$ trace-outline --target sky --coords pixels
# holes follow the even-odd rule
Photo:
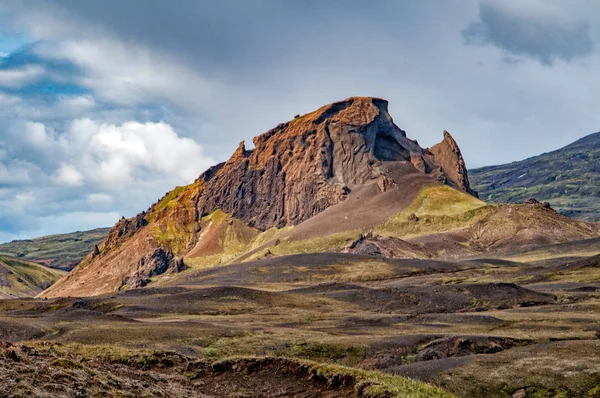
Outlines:
[[[556,149],[600,129],[600,73],[600,30],[600,3],[592,0],[501,0],[429,0],[331,1],[221,0],[143,0],[31,0],[27,2],[0,0],[0,242],[109,226],[123,216],[130,217],[142,211],[175,186],[189,184],[210,165],[227,159],[239,144],[287,120],[331,102],[353,96],[374,96],[386,98],[395,123],[426,148],[442,140],[443,129],[450,131],[459,144],[469,168],[514,161]]]

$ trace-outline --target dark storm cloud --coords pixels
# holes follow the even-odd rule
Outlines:
[[[530,4],[522,3],[522,7],[508,7],[506,2],[496,2],[486,1],[479,4],[479,21],[471,23],[462,33],[466,44],[483,46],[490,45],[499,48],[512,55],[523,56],[533,58],[546,65],[550,65],[557,60],[569,61],[590,55],[594,50],[594,45],[587,22],[579,20],[573,21],[561,15],[549,13],[542,9],[537,9]],[[507,59],[515,60],[509,56]]]
[[[310,43],[315,49],[327,45],[335,45],[336,41],[359,35],[366,26],[383,21],[392,16],[382,11],[387,2],[337,1],[322,2],[316,1],[285,2],[270,0],[246,1],[237,0],[209,1],[181,0],[174,3],[160,0],[149,0],[141,2],[112,0],[100,1],[54,0],[62,9],[91,23],[106,27],[109,32],[121,38],[175,53],[181,59],[189,62],[206,72],[232,68],[237,73],[247,70],[256,70],[256,66],[277,62],[278,58],[298,50],[307,44],[306,40],[315,40]],[[399,10],[411,8],[411,4],[397,6]],[[402,13],[397,13],[396,20],[402,20]],[[346,27],[340,24],[343,19],[347,23]]]

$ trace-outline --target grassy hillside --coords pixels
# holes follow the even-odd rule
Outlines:
[[[40,293],[65,274],[62,271],[51,269],[35,263],[12,257],[4,256],[0,256],[0,298],[33,297]]]
[[[0,244],[0,254],[3,254],[42,264],[55,269],[70,270],[78,264],[85,256],[91,252],[95,244],[100,243],[109,232],[110,228],[99,228],[94,230],[65,234],[53,235],[27,240],[18,240],[7,243]]]
[[[469,175],[472,185],[483,200],[493,203],[521,203],[532,196],[541,201],[547,201],[562,214],[587,221],[600,221],[600,132],[587,136],[561,149],[538,156],[508,164],[469,170]]]

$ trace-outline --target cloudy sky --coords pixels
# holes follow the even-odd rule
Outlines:
[[[0,241],[113,225],[121,215],[133,216],[175,186],[190,183],[209,165],[227,158],[242,139],[248,140],[296,114],[309,112],[326,103],[356,95],[387,97],[395,122],[426,147],[440,141],[445,128],[458,140],[469,167],[504,163],[555,149],[600,129],[599,19],[600,7],[595,0],[435,1],[362,1],[188,0],[0,1]]]

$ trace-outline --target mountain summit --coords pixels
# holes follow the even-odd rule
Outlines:
[[[378,98],[360,97],[337,102],[278,126],[253,139],[255,150],[246,150],[243,141],[229,160],[208,170],[199,179],[203,187],[194,200],[198,218],[219,209],[260,230],[264,230],[274,226],[295,225],[346,199],[351,191],[377,180],[383,191],[396,183],[397,173],[406,173],[403,166],[406,162],[422,173],[432,174],[456,188],[471,192],[462,155],[449,133],[445,132],[443,142],[428,150],[421,148],[416,141],[408,139],[405,132],[396,126],[388,112],[388,102]]]
[[[81,263],[79,267],[48,290],[46,296],[101,294],[119,289],[143,286],[156,274],[179,270],[183,265],[175,256],[193,257],[213,253],[228,240],[247,244],[259,234],[270,229],[279,230],[304,223],[328,209],[355,198],[356,206],[340,207],[339,224],[334,216],[327,219],[328,228],[343,224],[350,217],[356,220],[354,228],[373,226],[362,220],[369,204],[380,207],[371,211],[371,219],[382,222],[377,216],[392,215],[384,207],[396,210],[409,203],[422,186],[442,183],[469,194],[476,195],[470,187],[464,160],[457,144],[449,133],[444,131],[444,140],[430,149],[423,149],[392,121],[386,100],[370,97],[354,97],[324,106],[311,113],[297,117],[254,138],[254,149],[248,150],[242,141],[229,160],[208,169],[192,185],[176,188],[147,210],[130,219],[123,219],[114,226],[105,241]],[[388,205],[376,204],[372,199],[393,190],[393,195],[386,196]],[[228,220],[226,226],[222,221],[224,216]]]

